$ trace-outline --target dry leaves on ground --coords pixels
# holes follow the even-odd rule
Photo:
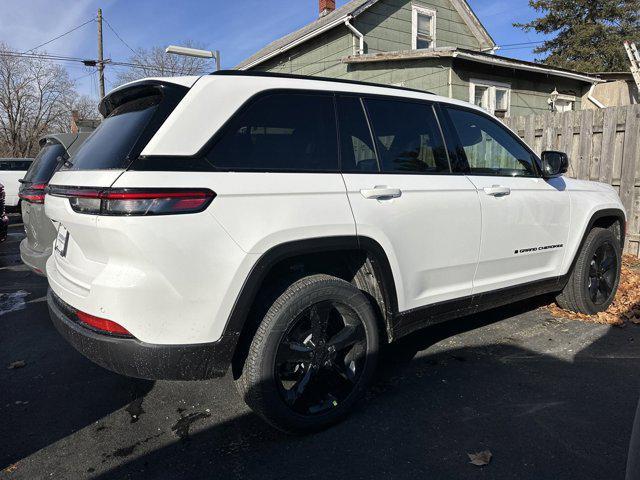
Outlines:
[[[492,454],[489,450],[485,450],[477,453],[469,453],[467,454],[470,460],[470,463],[477,466],[484,466],[489,464],[491,460]]]
[[[621,278],[619,288],[613,303],[606,311],[591,316],[568,311],[562,309],[555,304],[552,304],[547,307],[553,316],[587,321],[618,326],[624,325],[627,321],[636,324],[640,324],[640,259],[631,255],[625,255],[623,258],[623,263],[621,271]]]

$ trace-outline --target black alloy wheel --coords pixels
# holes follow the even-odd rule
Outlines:
[[[283,335],[276,354],[274,368],[280,394],[287,405],[299,415],[319,415],[338,407],[352,395],[365,367],[367,347],[367,340],[364,326],[355,311],[348,306],[332,300],[326,300],[314,304],[302,311]]]
[[[616,277],[618,269],[618,257],[614,248],[610,243],[604,243],[597,248],[591,260],[588,277],[588,285],[587,285],[589,297],[595,305],[602,305],[608,301],[614,292],[614,288],[616,283]]]

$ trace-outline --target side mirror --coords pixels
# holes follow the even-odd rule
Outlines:
[[[555,151],[544,151],[541,156],[542,162],[542,172],[544,178],[551,178],[559,176],[567,172],[569,165],[569,159],[566,153]]]

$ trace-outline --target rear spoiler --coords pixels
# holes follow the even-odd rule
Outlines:
[[[168,91],[179,92],[182,97],[196,81],[194,79],[192,82],[186,81],[192,77],[179,77],[174,79],[147,79],[129,83],[115,89],[108,93],[100,102],[98,108],[99,112],[105,117],[109,115],[115,108],[131,100],[142,97],[160,94],[163,95]]]

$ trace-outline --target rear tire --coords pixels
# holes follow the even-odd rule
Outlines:
[[[305,433],[323,429],[343,419],[365,392],[375,370],[379,345],[378,329],[374,311],[367,297],[350,283],[329,275],[317,274],[295,281],[273,303],[261,322],[253,339],[240,376],[236,382],[237,389],[247,405],[272,425],[286,433]]]
[[[620,279],[621,263],[621,248],[619,242],[610,230],[602,228],[594,228],[589,233],[579,254],[566,286],[556,298],[557,304],[563,309],[588,315],[592,315],[606,310],[611,304],[616,294]]]

